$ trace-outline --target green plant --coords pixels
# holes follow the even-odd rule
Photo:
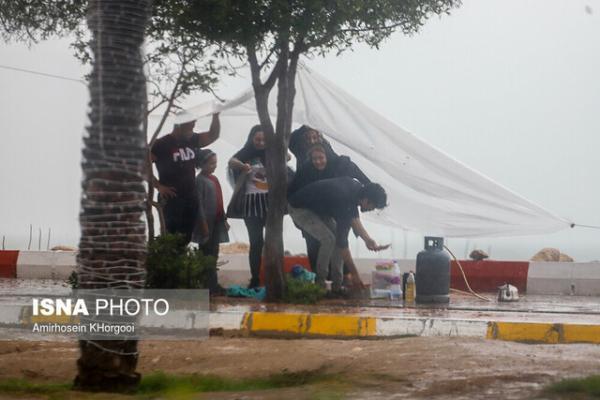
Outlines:
[[[584,378],[576,379],[565,379],[549,386],[546,390],[547,393],[553,393],[561,395],[566,395],[570,398],[576,394],[580,394],[586,396],[585,398],[600,398],[600,375],[595,375]]]
[[[240,392],[298,387],[309,385],[323,385],[327,390],[326,394],[331,394],[332,385],[344,384],[343,377],[337,374],[329,373],[323,367],[318,369],[293,372],[283,372],[264,377],[248,378],[230,378],[213,375],[176,375],[158,371],[144,376],[135,392],[121,398],[136,399],[163,398],[189,398],[193,393],[212,392]],[[66,382],[51,382],[37,383],[24,379],[0,379],[0,396],[4,395],[8,398],[19,397],[43,396],[48,399],[82,398],[89,399],[108,398],[103,396],[99,397],[93,394],[87,395],[82,392],[72,392],[73,384]],[[340,398],[329,395],[316,398]]]
[[[151,241],[148,246],[146,287],[156,289],[183,289],[206,288],[208,279],[211,273],[216,270],[216,261],[214,257],[204,255],[200,250],[187,247],[184,239],[181,235],[165,234]]]
[[[11,379],[0,380],[0,393],[9,394],[49,394],[66,392],[72,388],[72,383],[56,383],[52,382],[48,383],[37,383],[22,379],[10,378]]]
[[[78,289],[79,287],[79,282],[78,275],[76,271],[73,271],[69,276],[66,281],[69,286],[73,289]]]
[[[299,279],[296,279],[288,277],[286,280],[286,291],[284,297],[284,302],[295,304],[315,304],[325,296],[326,290],[317,284]]]

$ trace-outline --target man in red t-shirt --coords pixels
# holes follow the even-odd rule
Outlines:
[[[157,140],[151,148],[152,160],[156,165],[160,179],[155,184],[159,194],[159,200],[163,205],[163,211],[167,233],[181,233],[189,244],[193,230],[197,213],[197,194],[195,186],[195,159],[197,150],[212,143],[219,137],[220,129],[219,113],[212,115],[212,120],[209,130],[203,133],[194,133],[195,120],[191,117],[186,121],[181,114],[178,118],[183,122],[174,125],[173,131]]]

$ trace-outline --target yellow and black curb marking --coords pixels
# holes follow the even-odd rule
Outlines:
[[[600,344],[600,324],[517,322],[499,322],[480,320],[450,320],[442,318],[427,318],[377,317],[368,315],[274,312],[218,313],[210,314],[214,319],[210,328],[235,331],[250,336],[323,338],[368,339],[380,339],[410,336],[437,336],[474,337],[528,343],[551,344],[584,343]],[[55,316],[31,316],[31,306],[21,310],[18,320],[23,324],[44,323],[52,323],[65,324],[78,322],[77,317]],[[220,315],[227,318],[218,319]]]
[[[278,337],[324,337],[347,338],[377,338],[394,337],[395,328],[384,333],[377,329],[379,318],[366,316],[350,315],[295,313],[259,312],[244,313],[241,324],[241,330],[248,335]],[[485,338],[492,340],[500,340],[530,343],[550,344],[569,343],[587,343],[600,344],[600,325],[511,322],[488,322]],[[405,332],[405,321],[399,318],[396,322],[397,333]]]
[[[600,325],[537,323],[515,322],[488,322],[487,339],[491,339],[531,343],[557,344],[568,343],[587,343],[600,344]]]
[[[320,314],[300,313],[283,313],[253,312],[244,314],[241,329],[248,334],[293,336],[304,337],[335,337],[358,338],[377,337],[376,318],[353,315]]]

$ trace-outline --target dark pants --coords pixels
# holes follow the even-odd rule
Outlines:
[[[163,211],[166,227],[166,232],[174,234],[181,234],[185,237],[186,244],[190,242],[196,219],[197,214],[198,200],[194,197],[176,197],[167,199],[163,207]]]
[[[305,239],[307,251],[307,254],[309,261],[310,266],[312,271],[316,271],[317,259],[319,249],[320,245],[319,241],[317,240],[308,233],[303,231],[303,235]]]
[[[266,222],[266,217],[259,217],[253,216],[251,217],[245,217],[244,220],[248,233],[250,245],[249,254],[249,260],[251,275],[251,279],[249,287],[255,287],[259,286],[259,278],[262,253],[264,242],[264,230]]]
[[[219,236],[217,231],[215,230],[207,242],[199,246],[199,249],[207,256],[212,256],[215,258],[214,265],[214,270],[210,274],[208,278],[208,288],[211,293],[219,289],[217,270],[216,269],[216,263],[218,259],[219,253]]]

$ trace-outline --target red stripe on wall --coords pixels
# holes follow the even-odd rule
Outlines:
[[[16,278],[16,270],[17,262],[19,251],[17,250],[0,250],[0,278]]]
[[[525,292],[527,287],[527,280],[529,265],[528,261],[523,262],[507,261],[497,261],[485,260],[481,261],[461,260],[460,262],[463,268],[469,284],[474,291],[497,291],[498,286],[508,283],[518,288],[519,292]],[[463,277],[454,259],[451,264],[451,287],[460,290],[467,290]]]

